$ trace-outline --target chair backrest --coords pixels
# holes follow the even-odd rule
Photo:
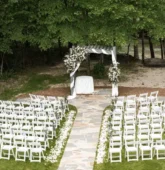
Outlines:
[[[147,98],[148,94],[149,93],[143,93],[139,95],[140,96],[138,97]]]
[[[139,146],[151,146],[152,145],[152,141],[148,140],[141,140],[143,141],[139,141]]]
[[[126,98],[126,102],[129,100],[136,101],[136,95],[128,95]]]
[[[41,145],[41,143],[39,142],[28,142],[28,146],[31,148],[42,148]]]
[[[47,98],[49,101],[53,101],[57,100],[57,97],[53,96],[47,96]]]
[[[157,97],[157,96],[159,92],[160,91],[154,91],[150,93],[150,96]]]
[[[37,99],[36,95],[32,94],[29,94],[31,100]]]

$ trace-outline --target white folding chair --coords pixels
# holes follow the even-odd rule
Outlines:
[[[28,159],[29,157],[29,148],[27,146],[25,141],[17,141],[14,143],[16,147],[15,156],[15,160],[18,161],[24,161],[25,162],[27,157]]]
[[[41,158],[45,159],[44,152],[43,153],[43,148],[42,148],[40,143],[38,142],[33,142],[28,144],[30,148],[30,162],[41,162]]]
[[[8,159],[9,160],[11,156],[15,157],[14,150],[15,146],[12,145],[12,141],[9,139],[2,139],[1,143],[0,156],[1,159]]]
[[[117,116],[113,116],[113,117],[110,123],[111,123],[113,131],[114,130],[121,130],[122,126],[122,118]]]
[[[139,157],[138,150],[138,143],[136,141],[132,140],[133,141],[127,142],[125,144],[125,157],[126,157],[128,162],[131,161],[138,161]]]
[[[154,91],[150,93],[150,96],[148,96],[148,101],[152,103],[152,102],[157,101],[158,97],[157,98],[159,91]]]
[[[118,96],[115,103],[114,104],[115,108],[118,109],[122,109],[120,110],[124,111],[124,105],[125,97],[123,96]]]
[[[150,138],[152,141],[153,144],[154,142],[154,140],[162,140],[162,137],[163,129],[152,129],[150,134]]]
[[[163,112],[162,111],[163,101],[158,101],[158,100],[154,102],[152,102],[151,110],[154,112],[158,112],[159,114]]]
[[[154,147],[154,155],[156,155],[157,160],[161,159],[165,159],[165,141],[163,140],[158,140],[157,139],[156,144]]]
[[[149,113],[150,111],[150,103],[148,102],[140,102],[139,108],[139,112],[144,112]]]
[[[48,116],[47,116],[46,112],[42,111],[44,112],[36,112],[36,118],[39,122],[40,121],[46,122],[48,120]]]
[[[122,162],[122,151],[121,153],[122,149],[122,144],[121,143],[117,143],[112,141],[110,143],[109,154],[110,162]]]
[[[152,142],[148,140],[144,141],[142,141],[139,143],[139,147],[140,153],[139,153],[143,161],[144,160],[152,160],[153,157],[152,152]]]
[[[142,95],[141,93],[137,99],[138,102],[146,102],[147,101],[148,93],[142,93]]]
[[[38,132],[35,132],[37,139],[37,140],[35,141],[40,142],[42,149],[43,147],[44,152],[48,146],[49,148],[49,143],[46,132],[42,132],[36,131]]]
[[[137,137],[139,142],[140,142],[144,141],[142,140],[147,141],[145,140],[149,141],[150,137],[150,129],[140,129],[139,128]]]

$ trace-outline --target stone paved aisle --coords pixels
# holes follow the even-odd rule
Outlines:
[[[92,170],[94,162],[98,140],[101,122],[103,110],[108,105],[110,101],[110,97],[105,95],[87,95],[85,96],[79,96],[69,102],[71,104],[77,107],[78,111],[78,113],[75,120],[66,148],[58,170]]]

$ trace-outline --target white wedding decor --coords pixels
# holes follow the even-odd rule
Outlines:
[[[64,63],[67,68],[67,72],[70,73],[71,84],[70,82],[71,95],[70,98],[74,98],[76,97],[75,84],[75,74],[78,69],[79,68],[82,61],[86,59],[85,52],[85,48],[83,47],[76,46],[78,47],[74,47],[70,48],[70,53],[67,55],[65,55]]]
[[[109,68],[108,77],[110,81],[112,84],[112,96],[114,97],[118,96],[118,85],[120,73],[120,69],[116,66],[118,65],[117,64],[113,65],[113,66]]]
[[[105,113],[105,115],[103,117],[101,129],[100,134],[98,146],[97,151],[96,162],[97,164],[102,163],[103,163],[106,156],[106,148],[108,139],[109,129],[109,120],[111,111],[110,110],[106,110]]]
[[[61,154],[64,147],[67,141],[67,139],[68,137],[73,124],[74,119],[76,112],[72,110],[72,112],[71,110],[66,118],[67,119],[63,126],[60,130],[59,137],[56,141],[56,143],[54,147],[52,148],[51,149],[49,155],[47,155],[45,160],[48,162],[54,163],[58,161],[59,160],[57,160],[60,155]]]
[[[86,46],[82,47],[78,46],[74,47],[70,48],[70,53],[66,55],[65,54],[64,64],[67,68],[67,72],[70,73],[70,77],[71,81],[70,86],[71,92],[71,96],[68,96],[68,99],[72,99],[76,97],[75,82],[75,74],[78,69],[79,68],[81,63],[86,59],[86,54],[93,53],[99,54],[112,55],[112,61],[113,65],[117,67],[117,64],[120,64],[116,62],[116,47],[111,47],[93,46]],[[112,83],[112,96],[118,96],[118,85],[114,83]]]

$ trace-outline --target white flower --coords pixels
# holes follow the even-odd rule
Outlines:
[[[109,113],[111,112],[105,111],[106,114],[103,116],[101,131],[100,137],[99,138],[99,142],[97,152],[96,163],[103,163],[104,159],[106,155],[106,150],[105,152],[106,148],[106,143],[108,139],[107,140],[108,131],[108,127],[110,114]]]
[[[57,159],[58,157],[61,153],[64,146],[66,142],[66,140],[69,134],[70,129],[71,130],[75,114],[75,112],[74,111],[70,111],[67,117],[67,119],[65,123],[64,124],[62,129],[60,129],[60,133],[59,137],[56,141],[56,144],[54,148],[51,148],[50,152],[48,156],[47,155],[45,160],[50,162],[52,163],[57,162]]]

